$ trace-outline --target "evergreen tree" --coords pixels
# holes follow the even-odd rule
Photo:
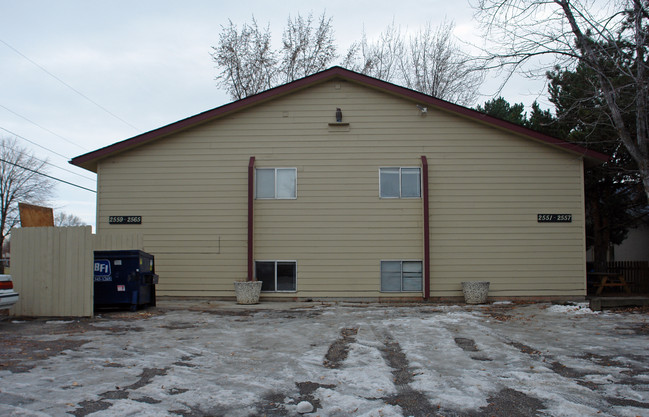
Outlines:
[[[649,0],[623,0],[612,2],[597,2],[577,0],[477,0],[478,18],[484,25],[486,38],[493,40],[484,51],[485,67],[503,69],[511,74],[519,70],[532,77],[552,61],[576,69],[575,72],[585,76],[579,86],[582,92],[589,91],[594,95],[588,97],[579,93],[575,97],[580,99],[574,112],[596,110],[591,116],[602,116],[602,124],[613,127],[615,134],[610,136],[612,155],[618,157],[618,145],[622,145],[635,164],[636,178],[642,182],[645,198],[649,198]]]
[[[557,138],[567,138],[569,133],[569,128],[563,124],[559,123],[550,110],[542,110],[537,101],[534,101],[532,105],[532,111],[530,112],[529,117],[525,122],[525,126],[538,132]]]
[[[477,105],[476,110],[497,118],[521,125],[526,125],[526,114],[524,111],[525,107],[523,103],[519,103],[511,105],[507,100],[502,97],[498,97],[498,98],[486,101],[483,106]]]
[[[587,245],[593,248],[595,268],[600,271],[605,271],[608,251],[611,244],[620,244],[627,236],[629,230],[646,209],[647,202],[635,161],[631,156],[619,137],[616,128],[611,124],[609,111],[602,94],[598,91],[597,76],[591,68],[581,64],[573,71],[558,68],[548,73],[550,100],[556,107],[555,132],[563,133],[568,141],[611,156],[611,160],[604,164],[585,164],[585,187],[587,230]],[[619,94],[622,100],[621,107],[626,109],[624,116],[630,126],[634,123],[634,109],[633,96],[629,94]],[[620,86],[618,91],[624,91],[624,77],[611,77]]]

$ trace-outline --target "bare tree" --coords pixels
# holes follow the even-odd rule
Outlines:
[[[82,221],[79,217],[73,214],[62,212],[57,212],[54,216],[54,225],[57,227],[83,226],[87,224]]]
[[[25,149],[19,146],[15,139],[1,138],[0,144],[0,247],[2,247],[6,238],[10,235],[11,231],[19,222],[18,203],[43,204],[53,193],[51,179],[38,174],[44,172],[44,162],[37,159]]]
[[[480,87],[484,78],[484,73],[481,68],[473,64],[473,59],[463,52],[453,40],[454,22],[444,22],[435,29],[429,24],[422,30],[410,38],[408,53],[402,62],[402,73],[407,87],[433,96],[459,104],[466,105],[473,103],[478,96]]]
[[[230,20],[228,27],[222,27],[217,46],[213,46],[211,56],[220,71],[216,78],[217,84],[228,92],[232,99],[238,100],[273,87],[282,82],[289,82],[325,69],[336,57],[336,50],[331,22],[333,18],[327,17],[323,12],[315,28],[312,13],[305,18],[298,14],[295,19],[289,18],[283,34],[283,41],[281,50],[272,49],[270,28],[261,29],[253,16],[251,24],[243,24],[240,29]]]
[[[353,43],[349,49],[343,61],[342,65],[348,69],[368,75],[389,82],[401,82],[402,59],[406,53],[403,37],[400,29],[394,22],[381,33],[376,41],[370,43],[364,30],[362,34],[361,41]]]
[[[277,71],[277,53],[271,47],[271,36],[269,26],[264,30],[260,29],[254,17],[251,25],[243,24],[240,30],[231,20],[228,27],[223,27],[219,39],[218,46],[212,48],[211,56],[221,71],[216,78],[217,84],[225,89],[233,99],[241,99],[273,87],[276,81]]]
[[[320,16],[317,28],[313,27],[313,16],[311,12],[306,19],[299,15],[292,20],[289,16],[283,35],[282,59],[281,60],[280,69],[284,82],[289,82],[326,69],[336,57],[336,52],[331,17],[327,17],[325,13]]]
[[[649,46],[649,0],[621,0],[613,2],[600,2],[584,0],[478,0],[478,15],[482,20],[488,37],[493,40],[495,47],[491,47],[486,57],[492,67],[504,69],[510,74],[529,64],[536,65],[530,69],[545,71],[558,64],[572,68],[578,63],[586,66],[596,74],[597,85],[596,89],[608,111],[608,122],[613,126],[618,137],[612,140],[620,140],[638,166],[638,174],[642,180],[646,196],[649,200],[649,64],[647,57]],[[630,91],[632,95],[631,100],[624,96]],[[623,103],[632,103],[632,107],[625,107]]]
[[[355,71],[387,81],[403,85],[414,90],[462,105],[472,104],[479,95],[479,88],[484,80],[483,72],[465,52],[458,46],[453,37],[454,24],[446,21],[434,29],[430,23],[406,40],[401,30],[394,22],[373,42],[368,42],[364,32],[361,42],[352,44],[342,64]]]
[[[240,99],[272,87],[280,83],[287,83],[325,69],[337,58],[331,18],[323,13],[316,22],[311,13],[305,18],[298,14],[296,18],[289,18],[283,33],[282,48],[276,51],[271,48],[271,36],[267,25],[265,30],[260,29],[254,17],[251,25],[245,24],[240,29],[231,22],[228,27],[222,27],[218,45],[213,47],[212,57],[220,71],[216,79],[219,85],[227,91],[233,99]],[[456,44],[453,37],[454,23],[445,23],[435,29],[430,25],[407,40],[394,22],[374,41],[369,41],[364,31],[360,42],[353,43],[342,60],[342,65],[347,68],[386,81],[396,83],[439,98],[466,105],[472,103],[478,95],[478,90],[483,80],[483,73]]]

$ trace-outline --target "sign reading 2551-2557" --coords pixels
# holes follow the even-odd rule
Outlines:
[[[142,222],[142,216],[109,216],[109,224],[141,224]]]
[[[537,214],[537,221],[540,223],[568,223],[572,222],[572,214]]]

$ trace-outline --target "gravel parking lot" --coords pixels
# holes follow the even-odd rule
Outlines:
[[[92,319],[25,319],[4,317],[0,323],[0,416],[292,416],[297,415],[322,416],[649,416],[649,313],[645,310],[592,312],[584,305],[521,304],[499,303],[482,306],[349,304],[345,303],[264,303],[254,306],[239,306],[229,302],[201,300],[160,300],[158,307],[136,312],[106,312]]]

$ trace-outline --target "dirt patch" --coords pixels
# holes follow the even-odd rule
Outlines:
[[[552,371],[563,377],[571,379],[575,379],[580,378],[588,374],[578,370],[567,366],[559,362],[555,361],[551,363],[550,368]]]
[[[499,321],[504,322],[512,320],[512,316],[507,314],[505,314],[498,312],[492,311],[487,312],[487,314],[494,319]]]
[[[106,311],[92,318],[40,318],[4,317],[0,322],[0,332],[3,336],[0,340],[0,370],[6,370],[16,373],[26,372],[34,368],[38,361],[44,360],[57,355],[64,354],[66,350],[76,350],[85,344],[91,342],[92,337],[82,339],[74,337],[90,332],[98,331],[119,334],[142,331],[145,329],[132,323],[163,313],[156,311],[125,312],[121,311]],[[108,326],[101,326],[114,318],[124,324],[115,324]],[[107,367],[117,367],[120,365],[107,363]]]
[[[50,341],[45,341],[35,340],[8,335],[4,335],[0,342],[0,370],[7,370],[13,373],[18,373],[27,372],[32,369],[37,365],[37,361],[44,360],[57,355],[61,354],[66,350],[74,350],[85,344],[90,342],[90,340],[72,340],[62,339]]]
[[[135,326],[114,325],[114,326],[105,327],[101,326],[93,326],[92,330],[97,330],[106,331],[114,334],[115,335],[124,335],[133,332],[140,332],[144,331],[144,328]]]
[[[587,373],[567,366],[559,362],[555,361],[551,363],[550,368],[552,371],[563,377],[568,378],[574,380],[578,384],[594,391],[599,387],[599,384],[595,383],[591,381],[585,381],[581,378],[589,374]]]
[[[70,411],[67,413],[78,417],[84,417],[92,413],[104,410],[110,408],[112,404],[110,402],[102,400],[97,401],[83,401],[79,403],[79,407],[72,411]]]
[[[476,345],[474,340],[472,339],[456,337],[454,340],[457,346],[459,347],[466,352],[478,352],[479,350]]]
[[[320,401],[315,398],[313,394],[318,388],[334,389],[336,386],[332,384],[320,384],[308,381],[306,382],[301,382],[295,383],[301,396],[294,402],[298,403],[304,401],[306,401],[312,404],[314,408],[314,411],[321,407]]]
[[[167,392],[170,395],[178,395],[186,392],[190,390],[182,388],[170,388],[172,389],[168,389]]]
[[[413,381],[413,374],[412,370],[409,366],[409,362],[399,343],[393,339],[391,335],[384,333],[384,347],[379,348],[385,361],[392,370],[394,384],[398,386],[402,385],[406,385]]]
[[[139,378],[135,383],[122,388],[128,390],[133,390],[138,389],[151,383],[155,376],[162,376],[166,375],[169,368],[144,368]]]
[[[273,391],[268,393],[264,396],[263,400],[256,404],[256,408],[257,412],[251,416],[279,417],[284,416],[289,416],[297,415],[286,410],[286,404],[296,405],[304,401],[308,402],[314,407],[314,413],[322,406],[319,400],[314,397],[315,391],[320,388],[333,389],[337,386],[330,384],[321,384],[309,381],[295,383],[298,390],[298,394]]]
[[[204,309],[206,310],[196,309],[190,309],[190,311],[198,311],[209,314],[219,316],[242,317],[252,317],[253,312],[245,310],[210,310]],[[256,310],[257,313],[263,310]]]
[[[74,350],[91,341],[84,339],[72,340],[65,337],[84,333],[91,330],[95,330],[89,320],[64,320],[24,319],[12,319],[0,321],[0,332],[3,336],[0,340],[0,370],[6,370],[16,373],[26,372],[34,368],[39,361],[61,354],[66,350]],[[62,336],[54,338],[50,336]],[[39,340],[44,338],[49,340]]]
[[[208,415],[220,415],[218,414],[207,414],[204,412],[198,407],[194,407],[187,405],[188,410],[179,410],[181,409],[170,410],[169,413],[173,415],[177,415],[185,417],[204,417]]]
[[[513,311],[514,307],[512,304],[499,304],[495,305],[490,305],[482,307],[482,312],[486,314],[492,318],[499,321],[504,322],[511,320],[513,317],[510,313]]]
[[[317,310],[312,307],[308,309],[299,309],[291,310],[296,313],[301,317],[312,318],[317,318],[321,316],[322,316],[323,312],[322,310]]]
[[[198,327],[198,325],[194,323],[186,323],[188,324],[182,323],[177,323],[173,324],[169,324],[160,326],[160,328],[170,330],[184,330]]]
[[[521,343],[517,342],[508,342],[508,344],[518,349],[523,353],[530,355],[540,355],[543,354],[539,351],[531,347]]]
[[[26,318],[16,317],[5,319],[0,322],[0,333],[7,336],[16,335],[20,335],[21,337],[34,336],[69,334],[75,334],[84,333],[88,331],[95,330],[93,324],[95,320],[89,318],[75,319],[45,318]]]
[[[615,406],[632,407],[640,408],[649,409],[649,402],[642,402],[634,400],[609,397],[606,399],[608,403]]]
[[[598,389],[599,384],[589,381],[583,380],[583,377],[587,376],[589,373],[567,366],[560,362],[553,359],[552,355],[545,355],[541,352],[529,346],[516,342],[509,342],[509,344],[517,348],[523,353],[533,356],[537,356],[544,362],[549,363],[549,368],[558,375],[573,380],[578,384],[594,391]],[[605,360],[605,357],[592,354],[586,355],[581,358],[592,360],[596,362],[600,362]]]
[[[349,352],[349,345],[355,341],[355,337],[358,331],[358,328],[343,328],[340,333],[341,337],[331,344],[326,354],[323,362],[323,366],[334,369],[339,368],[346,359]]]
[[[187,409],[176,409],[170,410],[164,415],[177,415],[185,417],[208,417],[227,416],[228,410],[220,406],[213,406],[202,404],[199,406],[195,406],[184,403],[178,403],[183,405]]]
[[[178,366],[186,367],[191,368],[196,368],[200,365],[193,364],[188,362],[178,361],[176,362],[174,362],[173,365]]]
[[[646,385],[646,380],[645,376],[649,374],[648,361],[646,356],[624,354],[626,355],[622,356],[630,361],[627,364],[620,361],[611,359],[607,361],[605,366],[613,366],[623,368],[627,368],[620,373],[627,376],[619,382],[624,385],[637,386]],[[608,358],[610,357],[603,356],[603,358]]]
[[[196,354],[192,355],[184,355],[178,359],[180,360],[178,361],[173,363],[173,365],[194,368],[201,366],[191,362],[194,358],[202,356],[201,354]]]
[[[83,417],[96,412],[108,409],[112,406],[112,403],[106,400],[119,400],[129,398],[130,391],[143,387],[151,383],[155,376],[165,376],[169,368],[144,368],[137,381],[130,385],[123,387],[115,387],[116,389],[99,394],[100,399],[96,400],[81,401],[78,408],[68,413],[78,417]],[[148,397],[139,397],[135,401],[154,403],[157,401]],[[144,398],[148,398],[154,402],[142,400]]]
[[[649,304],[644,306],[619,307],[608,309],[609,311],[617,313],[621,313],[642,314],[649,314]]]
[[[405,416],[424,417],[437,415],[437,411],[439,407],[431,405],[427,397],[421,392],[413,389],[409,385],[413,380],[414,373],[405,354],[400,345],[389,333],[382,329],[380,330],[375,328],[374,331],[383,341],[384,345],[379,349],[387,365],[392,369],[393,381],[397,389],[397,394],[382,398],[386,404],[399,405],[402,409]]]
[[[121,320],[122,321],[133,321],[145,319],[166,314],[166,311],[155,307],[146,308],[148,309],[133,312],[128,310],[113,308],[99,308],[95,309],[95,319]]]
[[[487,407],[481,407],[481,411],[467,414],[472,417],[484,416],[497,417],[526,416],[535,416],[540,415],[541,410],[545,409],[543,402],[540,400],[515,390],[507,388],[500,391],[487,399],[488,403]]]
[[[161,403],[161,401],[147,396],[142,396],[144,397],[135,398],[131,399],[134,401],[150,404],[157,404]]]
[[[287,397],[286,394],[279,392],[273,392],[266,394],[261,402],[257,404],[258,413],[253,416],[278,417],[288,416],[289,414],[285,407],[284,408],[284,403]]]
[[[630,326],[625,328],[617,328],[616,330],[618,329],[629,330],[635,334],[636,335],[649,335],[649,323],[642,323],[634,326]]]
[[[384,398],[383,401],[388,404],[401,407],[404,416],[423,417],[435,416],[439,415],[439,406],[431,406],[426,396],[420,392],[410,388],[406,388],[396,395]]]
[[[478,348],[473,339],[457,337],[454,340],[457,346],[466,352],[472,353],[475,352],[480,352],[479,348]],[[476,361],[492,361],[492,359],[488,357],[483,354],[474,354],[469,356]]]
[[[601,366],[607,366],[624,367],[624,364],[616,360],[611,356],[605,356],[597,354],[592,353],[588,353],[584,355],[583,354],[582,358],[593,362]]]

